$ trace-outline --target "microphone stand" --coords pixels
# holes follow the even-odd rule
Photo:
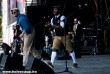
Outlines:
[[[65,54],[65,70],[60,72],[56,72],[59,73],[67,72],[73,74],[72,71],[69,71],[67,65],[67,57],[66,44],[66,36],[65,32],[66,34],[65,29],[64,27],[64,31],[65,41],[65,46],[64,50]],[[65,22],[65,24],[66,24],[66,23]]]

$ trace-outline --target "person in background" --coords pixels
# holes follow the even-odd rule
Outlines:
[[[73,21],[73,44],[76,56],[76,58],[81,58],[81,42],[83,34],[82,26],[80,21],[76,18],[74,18]]]
[[[23,49],[23,39],[22,39],[18,36],[23,32],[20,30],[20,26],[19,25],[15,25],[13,29],[14,31],[13,30],[14,35],[13,38],[13,44],[14,52],[19,53],[20,51],[22,55]]]
[[[47,19],[45,23],[45,45],[47,49],[50,45],[51,46],[52,41],[52,37],[51,32],[52,30],[51,26],[50,19]]]

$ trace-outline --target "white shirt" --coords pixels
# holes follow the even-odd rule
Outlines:
[[[74,24],[73,29],[75,32],[76,32],[78,24]]]

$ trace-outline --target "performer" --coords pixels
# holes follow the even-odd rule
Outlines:
[[[17,52],[21,52],[22,55],[23,47],[23,39],[19,38],[19,36],[22,32],[20,29],[19,25],[15,25],[13,29],[14,31],[13,30],[14,35],[13,38],[13,44],[14,52],[19,53]]]
[[[51,47],[52,42],[52,38],[51,33],[52,30],[51,26],[50,19],[47,19],[45,23],[45,45],[47,49],[50,45]]]
[[[70,54],[71,58],[72,56],[73,63],[73,67],[77,68],[78,65],[77,64],[75,55],[74,50],[73,50],[71,41],[68,34],[68,27],[67,26],[69,25],[66,25],[66,17],[65,16],[60,14],[60,7],[58,6],[54,6],[53,12],[54,16],[51,20],[51,24],[52,26],[55,30],[55,37],[54,37],[52,50],[51,57],[51,61],[49,62],[45,62],[52,68],[53,68],[55,57],[56,59],[57,52],[60,48],[60,46],[61,42],[62,42],[66,49]]]
[[[35,31],[31,24],[30,23],[26,15],[22,14],[20,14],[20,12],[18,8],[13,8],[11,11],[13,16],[17,18],[17,24],[21,27],[22,31],[22,32],[19,37],[22,38],[22,36],[24,40],[23,53],[23,66],[26,66],[27,64],[29,53],[31,51],[34,57],[40,59],[41,59],[41,56],[35,48],[33,44],[34,39],[35,35]]]

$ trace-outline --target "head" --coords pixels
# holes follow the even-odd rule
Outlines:
[[[53,9],[53,13],[54,15],[58,15],[60,12],[60,6],[54,6]]]
[[[11,11],[13,16],[15,17],[19,17],[18,16],[20,13],[19,9],[17,8],[13,8]]]
[[[78,23],[78,19],[76,18],[74,18],[74,24],[77,24]]]
[[[20,28],[20,26],[18,25],[16,25],[16,29],[19,30]]]

